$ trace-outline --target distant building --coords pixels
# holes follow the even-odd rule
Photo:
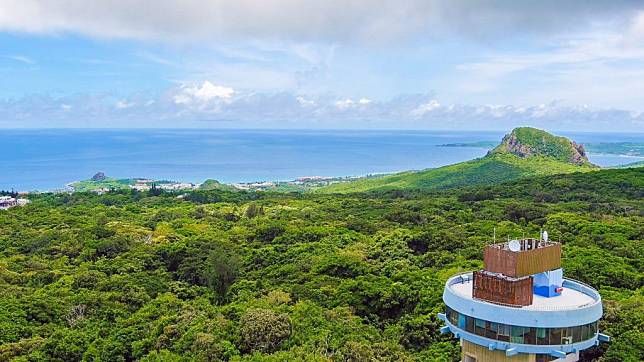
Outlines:
[[[103,187],[99,188],[91,190],[91,192],[96,193],[98,195],[102,195],[111,191],[111,189],[106,187]]]
[[[562,361],[570,362],[579,360],[579,351],[598,345],[600,341],[609,341],[609,337],[598,332],[598,322],[603,312],[600,294],[593,288],[581,282],[563,278],[561,266],[561,244],[547,240],[547,233],[542,240],[533,239],[515,240],[505,243],[487,245],[484,251],[484,270],[459,274],[448,279],[442,296],[446,306],[446,314],[440,313],[438,317],[446,323],[440,332],[451,333],[461,341],[462,362],[508,361],[527,362]]]
[[[136,184],[134,185],[130,185],[129,187],[134,190],[139,191],[147,191],[151,189],[151,186],[146,184]]]
[[[0,209],[7,209],[11,207],[17,206],[17,202],[15,198],[8,196],[0,196]]]
[[[294,181],[305,182],[320,181],[324,181],[333,179],[333,177],[321,176],[305,176],[303,177],[298,178]]]
[[[8,209],[12,207],[21,206],[23,206],[31,202],[27,199],[19,198],[15,198],[10,196],[0,196],[0,209]]]
[[[170,191],[179,190],[191,190],[196,188],[196,185],[191,183],[171,183],[167,184],[161,184],[157,186],[159,188],[165,190],[172,190]]]

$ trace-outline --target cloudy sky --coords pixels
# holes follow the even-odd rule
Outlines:
[[[158,127],[480,129],[505,130],[516,125],[531,125],[553,130],[644,131],[644,1],[362,0],[209,0],[95,0],[0,0],[0,128],[65,127]]]

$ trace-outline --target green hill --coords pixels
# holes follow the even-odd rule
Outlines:
[[[545,131],[528,127],[516,128],[509,134],[504,137],[500,145],[490,151],[490,154],[512,154],[521,158],[530,158],[536,156],[548,157],[561,162],[577,165],[591,165],[585,154],[584,147],[564,137],[555,136]]]
[[[233,191],[239,191],[238,189],[233,186],[227,184],[223,184],[216,180],[212,179],[209,179],[205,181],[200,185],[199,186],[199,190],[212,190]]]
[[[405,172],[376,178],[362,179],[352,182],[335,184],[313,191],[323,193],[345,193],[395,189],[444,189],[465,186],[494,184],[530,176],[590,171],[599,168],[589,162],[585,154],[583,147],[565,138],[552,135],[544,131],[532,128],[524,127],[515,129],[503,138],[502,143],[489,152],[485,157],[448,166],[416,172]]]
[[[99,179],[94,179],[94,178],[87,180],[79,181],[69,184],[75,192],[84,192],[100,190],[128,190],[130,185],[134,184],[136,180],[130,179],[116,179],[108,177],[103,177]]]

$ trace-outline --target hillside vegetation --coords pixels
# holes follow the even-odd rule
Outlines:
[[[349,195],[245,193],[216,190],[192,192],[180,200],[176,193],[120,191],[98,195],[88,193],[31,195],[32,204],[0,212],[0,360],[35,361],[459,361],[458,341],[438,332],[442,324],[435,315],[445,309],[441,299],[445,279],[457,272],[482,268],[482,249],[495,231],[498,238],[535,235],[543,228],[563,244],[563,267],[567,276],[595,286],[602,293],[605,311],[599,329],[612,337],[612,342],[584,352],[583,359],[607,362],[644,360],[644,168],[631,168],[523,179],[499,185],[441,191],[401,190]]]
[[[201,184],[197,187],[201,190],[212,190],[233,191],[237,191],[238,189],[231,185],[220,183],[219,181],[212,179],[207,179]]]
[[[564,163],[576,165],[590,165],[582,145],[578,145],[574,142],[564,137],[555,136],[545,131],[528,127],[516,128],[509,134],[504,137],[500,145],[490,151],[490,155],[499,154],[511,154],[521,158],[529,159],[536,157],[543,157],[553,159]]]
[[[135,184],[135,179],[116,179],[107,177],[100,180],[92,180],[92,179],[74,182],[69,185],[77,192],[83,192],[102,189],[119,190],[125,190],[129,189],[131,185]]]
[[[425,190],[450,188],[467,186],[497,184],[506,181],[532,176],[591,171],[599,169],[588,161],[582,147],[563,137],[558,137],[537,129],[524,127],[515,129],[503,138],[501,144],[489,152],[485,157],[448,166],[417,172],[405,172],[376,178],[362,179],[352,182],[335,184],[313,191],[321,193],[344,193],[398,189],[421,189]]]

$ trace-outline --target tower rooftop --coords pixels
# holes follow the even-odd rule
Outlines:
[[[512,325],[543,327],[566,327],[591,323],[601,318],[602,312],[601,296],[595,289],[581,282],[563,278],[563,290],[561,295],[553,298],[547,298],[537,295],[533,295],[533,302],[529,305],[519,307],[502,305],[479,299],[473,297],[473,272],[456,275],[448,279],[442,296],[447,306],[463,314],[479,318],[484,320]]]
[[[573,282],[568,279],[564,279],[567,283],[568,287],[563,289],[560,296],[552,298],[547,298],[533,293],[533,300],[531,305],[518,307],[522,309],[539,311],[556,310],[576,309],[593,304],[598,301],[598,294],[586,292],[576,289],[570,287]],[[448,286],[454,293],[463,298],[469,299],[473,299],[473,279],[464,275],[462,282],[456,282]]]

